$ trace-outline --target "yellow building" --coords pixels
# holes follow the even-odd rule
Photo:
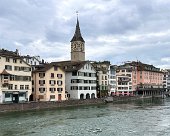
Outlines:
[[[30,65],[25,62],[18,53],[18,51],[17,49],[16,52],[14,52],[2,49],[0,51],[0,103],[8,102],[12,102],[16,103],[25,101],[29,101],[29,97],[30,97],[32,91],[31,88],[32,88],[31,81],[31,69]]]
[[[55,101],[66,100],[65,85],[65,73],[59,66],[51,64],[43,64],[45,65],[41,65],[34,70],[32,74],[32,83],[33,97],[34,101]]]

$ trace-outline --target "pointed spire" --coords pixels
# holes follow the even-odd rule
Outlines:
[[[80,30],[78,16],[78,12],[76,12],[77,14],[77,20],[76,29],[73,37],[71,41],[71,42],[76,41],[80,41],[85,42],[81,35],[81,31]]]

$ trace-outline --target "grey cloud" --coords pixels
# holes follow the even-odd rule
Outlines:
[[[169,66],[170,62],[166,61],[161,61],[162,58],[170,58],[170,46],[169,48],[170,40],[170,13],[170,1],[156,0],[147,0],[147,2],[142,0],[83,0],[79,1],[75,0],[64,0],[60,1],[52,0],[5,0],[0,2],[0,35],[1,47],[12,50],[16,50],[13,48],[19,48],[24,53],[31,54],[31,53],[39,55],[47,60],[54,59],[69,59],[70,54],[70,40],[74,34],[76,22],[76,17],[75,10],[80,10],[79,18],[82,35],[86,42],[86,53],[87,59],[105,60],[107,59],[114,63],[122,62],[122,61],[138,59],[146,63],[152,63],[158,66]],[[97,39],[103,36],[106,38],[111,37],[110,41],[100,40]],[[97,56],[94,48],[99,50]],[[112,41],[112,38],[118,42]],[[40,40],[40,43],[36,42]],[[14,43],[19,43],[18,45]]]

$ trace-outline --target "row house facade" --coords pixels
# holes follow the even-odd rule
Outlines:
[[[21,56],[19,54],[17,49],[15,52],[2,49],[0,51],[0,92],[0,103],[13,102],[15,103],[29,101],[31,93],[32,93],[31,80],[31,66],[23,60]]]
[[[166,91],[169,92],[170,90],[170,69],[166,69],[162,70],[162,71],[164,75],[163,76],[163,85],[165,89],[166,87]]]
[[[154,65],[144,64],[146,63],[131,61],[133,62],[129,62],[125,63],[125,66],[127,66],[131,67],[132,75],[131,73],[132,79],[131,77],[132,85],[132,90],[135,91],[136,95],[155,95],[161,93],[162,90],[163,92],[163,73],[160,69],[153,66]]]
[[[133,67],[131,66],[126,65],[122,65],[122,66],[117,67],[116,72],[116,82],[117,80],[116,89],[117,91],[115,95],[120,96],[132,96],[134,95],[135,87],[134,89],[134,84],[132,82],[133,71]]]
[[[114,96],[116,93],[117,88],[116,90],[117,83],[116,85],[117,82],[116,77],[116,72],[117,66],[115,65],[110,65],[108,71],[108,90],[109,96]]]
[[[29,64],[30,66],[31,64],[32,70],[32,71],[35,70],[36,66],[41,64],[42,63],[40,59],[40,56],[35,56],[25,55],[27,56],[22,56],[23,60]]]
[[[97,97],[99,98],[104,97],[109,95],[109,77],[108,72],[110,64],[110,62],[108,61],[98,62],[94,61],[96,62],[92,62],[92,64],[96,71],[97,81]]]
[[[39,65],[32,73],[32,82],[33,100],[36,101],[59,101],[66,100],[67,98],[66,92],[65,89],[65,73],[63,69],[57,65],[49,64],[45,64],[43,65]]]
[[[145,64],[141,62],[137,62],[133,61],[131,62],[127,62],[122,65],[118,66],[116,69],[116,90],[115,95],[120,96],[125,96],[144,95],[154,95],[159,94],[162,90],[163,92],[163,73],[160,69],[153,66],[154,65]],[[114,93],[113,94],[114,96]]]
[[[53,64],[56,64],[62,67],[66,73],[66,81],[65,79],[66,85],[66,90],[68,93],[68,99],[93,99],[97,97],[96,92],[96,72],[94,68],[89,61],[64,61],[60,62],[53,62]]]

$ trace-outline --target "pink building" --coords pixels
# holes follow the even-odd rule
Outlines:
[[[136,62],[134,61],[132,62],[124,64],[127,65],[133,66],[132,75],[132,85],[133,90],[139,91],[137,92],[140,94],[146,93],[145,94],[145,95],[149,95],[153,93],[156,94],[159,92],[155,92],[161,90],[163,87],[163,72],[159,69],[161,68],[157,68],[152,65],[141,63],[143,62]]]
[[[153,95],[160,94],[161,90],[163,90],[163,72],[161,72],[159,68],[154,67],[153,65],[145,64],[141,62],[137,62],[133,61],[131,62],[125,63],[125,64],[118,67],[116,75],[117,77],[117,94],[118,96],[123,95]],[[120,77],[127,80],[120,80],[119,81]]]

